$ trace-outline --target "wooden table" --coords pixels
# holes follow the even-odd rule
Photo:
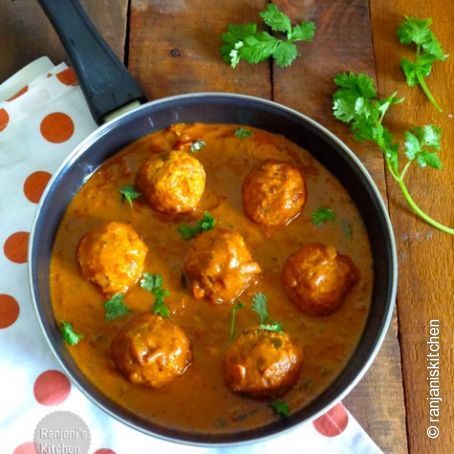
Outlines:
[[[332,76],[339,71],[363,71],[375,76],[382,96],[396,90],[407,99],[403,105],[394,108],[386,123],[398,134],[416,124],[434,123],[444,128],[442,155],[445,171],[411,171],[408,181],[416,200],[436,218],[454,225],[452,202],[454,192],[453,177],[454,165],[452,115],[454,98],[449,92],[454,70],[454,55],[446,63],[436,65],[428,83],[445,110],[441,115],[431,107],[418,88],[408,89],[399,68],[399,58],[409,52],[396,41],[395,28],[405,14],[434,18],[435,31],[449,54],[454,54],[450,40],[454,13],[454,3],[431,0],[275,0],[294,20],[311,19],[318,23],[314,43],[300,45],[302,56],[290,68],[280,69],[267,62],[255,66],[242,64],[234,71],[219,58],[219,37],[229,23],[256,21],[258,12],[267,4],[266,0],[229,0],[222,2],[200,0],[84,0],[83,4],[106,39],[142,85],[150,99],[179,93],[214,90],[244,93],[273,99],[308,114],[338,134],[358,155],[370,171],[389,206],[398,244],[400,268],[399,275],[398,310],[381,351],[367,375],[344,402],[371,436],[385,452],[452,453],[454,425],[454,363],[452,355],[453,334],[454,246],[452,237],[433,230],[410,213],[393,181],[385,174],[383,160],[376,147],[355,143],[344,126],[332,118],[330,101],[333,90]],[[0,81],[41,55],[48,55],[57,63],[66,58],[64,52],[48,22],[34,0],[22,0],[14,2],[3,2],[0,18]],[[433,318],[441,321],[441,389],[442,395],[440,436],[432,441],[425,433],[429,425],[427,367],[429,323]]]

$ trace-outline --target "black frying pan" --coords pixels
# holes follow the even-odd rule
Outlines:
[[[397,264],[394,238],[387,212],[376,186],[367,171],[358,159],[336,136],[307,116],[271,101],[243,95],[220,93],[201,93],[176,96],[146,103],[143,92],[96,31],[76,0],[38,0],[59,34],[77,74],[94,119],[101,124],[121,108],[129,110],[98,128],[72,152],[54,175],[41,200],[31,236],[29,258],[32,295],[39,320],[51,348],[67,373],[86,396],[109,414],[126,424],[148,434],[169,440],[190,444],[209,445],[232,444],[260,439],[281,433],[304,421],[313,419],[345,396],[363,376],[377,354],[390,322],[394,305],[397,282]],[[49,268],[54,237],[67,206],[85,181],[105,160],[128,144],[145,135],[176,122],[194,122],[246,124],[282,135],[306,149],[340,180],[355,202],[366,226],[372,250],[375,276],[371,309],[364,332],[356,350],[340,375],[322,394],[309,404],[286,419],[277,421],[260,428],[237,433],[217,435],[179,431],[151,423],[130,412],[108,398],[85,378],[76,366],[62,340],[52,311],[49,288]],[[130,103],[136,103],[137,107],[132,108]]]

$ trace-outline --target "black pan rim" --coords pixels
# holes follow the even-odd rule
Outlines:
[[[300,424],[318,417],[346,396],[362,378],[373,362],[382,344],[391,321],[395,303],[397,284],[397,256],[394,235],[386,207],[372,178],[365,167],[352,151],[344,143],[325,127],[304,114],[275,102],[247,95],[218,92],[205,92],[172,96],[149,102],[119,116],[94,131],[73,150],[54,173],[40,200],[31,231],[28,256],[29,282],[34,309],[43,333],[50,348],[64,370],[82,393],[105,412],[124,424],[141,432],[164,440],[187,445],[208,447],[237,446],[266,440],[293,430]],[[374,341],[374,345],[349,384],[336,391],[333,398],[316,411],[302,418],[291,417],[259,428],[242,432],[213,435],[208,433],[204,434],[196,434],[189,432],[172,431],[158,426],[151,429],[140,423],[136,423],[132,418],[141,421],[137,416],[130,413],[127,417],[117,414],[93,395],[75,378],[71,369],[59,355],[57,346],[53,344],[46,326],[51,321],[43,319],[33,273],[36,227],[40,221],[40,213],[60,174],[67,167],[101,137],[130,115],[160,104],[181,102],[202,102],[207,100],[226,101],[244,101],[268,106],[295,117],[310,125],[322,135],[326,136],[346,153],[347,159],[351,161],[376,201],[385,225],[388,242],[386,249],[389,266],[389,292],[378,334]]]

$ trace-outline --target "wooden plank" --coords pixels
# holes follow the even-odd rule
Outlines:
[[[454,238],[430,228],[410,212],[394,182],[389,178],[390,209],[398,243],[400,267],[398,300],[400,335],[402,351],[410,451],[416,453],[451,453],[454,445],[454,365],[452,351],[454,337],[452,326],[454,315],[453,297],[454,281]],[[443,170],[412,169],[406,176],[407,183],[414,198],[420,206],[436,219],[454,226],[453,198],[454,194],[454,167],[452,114],[454,109],[454,99],[452,95],[452,82],[454,75],[454,51],[452,37],[452,23],[454,16],[454,2],[441,3],[435,0],[397,0],[390,2],[379,0],[371,0],[371,10],[379,90],[382,95],[398,90],[400,95],[405,97],[405,103],[391,110],[387,123],[398,136],[411,126],[432,123],[443,128],[442,150]],[[434,65],[428,84],[434,96],[443,108],[443,113],[438,113],[427,100],[420,89],[407,87],[399,66],[400,57],[414,55],[414,51],[400,45],[396,37],[396,28],[405,15],[433,19],[433,30],[450,56],[446,62]],[[435,439],[430,439],[426,432],[431,423],[429,419],[429,364],[427,360],[430,320],[441,320],[440,394],[443,400],[440,405],[440,435]]]
[[[225,64],[220,57],[219,51],[221,34],[225,31],[229,23],[242,23],[256,20],[258,12],[267,4],[266,0],[232,1],[224,2],[220,7],[214,7],[212,0],[132,0],[129,60],[129,69],[140,83],[150,99],[191,92],[214,91],[239,92],[269,98],[271,94],[269,63],[265,62],[255,66],[241,64],[235,71]]]
[[[0,82],[9,77],[24,66],[39,57],[48,55],[55,65],[66,59],[65,53],[59,40],[36,0],[13,1],[2,2],[0,18]],[[83,5],[100,32],[119,57],[123,60],[125,41],[128,0],[80,0]]]
[[[299,45],[301,56],[291,67],[283,69],[273,66],[273,85],[274,99],[309,115],[333,131],[353,149],[369,170],[382,193],[386,199],[384,168],[381,154],[373,147],[356,143],[345,127],[334,119],[331,110],[331,97],[335,88],[332,82],[334,75],[341,71],[360,71],[375,76],[374,56],[367,0],[337,0],[333,2],[314,2],[310,0],[295,0],[291,2],[283,0],[275,2],[295,21],[310,19],[317,23],[317,32],[313,43]],[[381,351],[373,365],[365,377],[345,401],[347,406],[378,445],[386,452],[406,452],[407,446],[399,344],[397,337],[397,321],[394,319]]]

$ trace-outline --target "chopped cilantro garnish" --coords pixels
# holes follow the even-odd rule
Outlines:
[[[334,212],[331,208],[321,207],[318,209],[313,211],[311,216],[312,222],[315,226],[320,226],[329,221],[334,221],[336,217]]]
[[[161,275],[157,274],[148,273],[144,273],[143,277],[140,281],[140,287],[145,290],[151,293],[155,296],[154,304],[152,308],[152,312],[163,317],[169,317],[170,312],[164,301],[164,298],[169,295],[168,290],[163,287],[163,280]]]
[[[137,191],[133,185],[126,185],[119,189],[120,193],[127,202],[128,202],[131,207],[132,205],[132,201],[141,196],[141,194]]]
[[[230,339],[234,339],[235,335],[236,315],[239,309],[243,308],[243,303],[239,302],[238,302],[234,304],[233,303],[231,316],[230,333]]]
[[[74,345],[78,344],[80,340],[82,340],[84,336],[81,334],[76,333],[73,329],[71,323],[64,321],[60,321],[60,332],[65,342],[69,345]]]
[[[108,320],[113,320],[121,317],[125,315],[130,312],[128,307],[126,306],[123,294],[117,293],[110,299],[106,301],[104,305],[105,311],[105,318]]]
[[[189,240],[193,238],[202,232],[212,230],[215,226],[216,223],[214,217],[209,212],[205,212],[201,220],[200,220],[193,226],[186,224],[182,224],[178,227],[178,231],[185,240]]]
[[[268,405],[279,417],[284,418],[288,417],[290,413],[288,404],[285,401],[281,400],[275,400],[277,401],[270,402]]]

